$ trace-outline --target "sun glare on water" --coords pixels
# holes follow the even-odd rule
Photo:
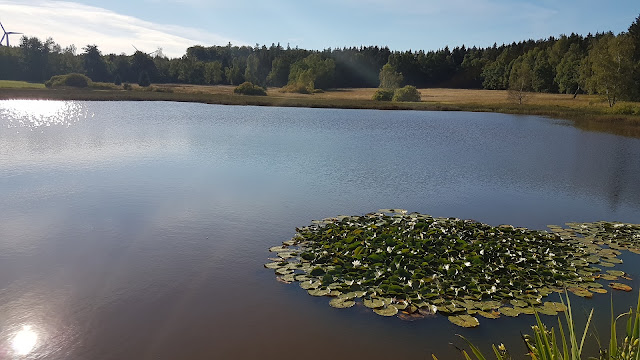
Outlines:
[[[30,326],[26,325],[14,336],[11,345],[13,350],[16,355],[26,355],[32,352],[36,345],[38,336],[36,332],[32,330]]]
[[[0,123],[9,128],[27,128],[34,129],[46,126],[60,125],[65,126],[70,126],[74,123],[92,116],[84,105],[75,101],[28,100],[4,100],[0,102]]]

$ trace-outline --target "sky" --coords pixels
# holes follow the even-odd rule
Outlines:
[[[623,32],[640,14],[640,1],[636,0],[473,0],[109,0],[84,0],[68,1],[46,0],[0,0],[0,20],[6,29],[45,39],[50,37],[63,47],[73,44],[80,50],[88,44],[95,44],[103,53],[130,54],[139,49],[148,53],[161,48],[168,57],[181,57],[189,46],[198,45],[208,46],[232,44],[238,45],[273,44],[319,50],[330,48],[377,45],[387,46],[392,50],[433,50],[464,45],[483,47],[530,39],[540,39],[574,32],[582,35],[604,31]],[[19,35],[11,35],[12,45],[19,45]]]

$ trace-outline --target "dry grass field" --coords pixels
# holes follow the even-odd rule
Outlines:
[[[465,104],[482,105],[515,105],[514,101],[509,99],[507,90],[478,90],[431,88],[429,89],[420,89],[422,102],[446,105],[461,105]],[[538,105],[574,108],[600,108],[604,110],[609,109],[606,101],[596,95],[578,95],[574,100],[573,95],[532,93],[526,97],[525,105]],[[279,88],[269,88],[267,92],[269,97],[291,99],[340,100],[370,101],[377,88],[338,89],[334,89],[323,93],[309,94],[285,93]],[[207,86],[203,85],[168,84],[153,85],[160,89],[170,89],[174,92],[179,93],[222,95],[233,95],[234,86],[226,85]]]

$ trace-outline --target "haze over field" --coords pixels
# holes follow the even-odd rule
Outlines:
[[[634,0],[621,0],[610,6],[592,0],[582,1],[574,0],[558,2],[549,0],[438,0],[434,1],[402,0],[391,2],[380,0],[333,0],[306,2],[291,0],[260,1],[250,0],[227,1],[183,0],[104,1],[92,0],[70,1],[38,0],[0,0],[0,19],[8,30],[22,32],[29,36],[44,39],[50,37],[63,46],[74,44],[79,48],[89,44],[97,44],[104,53],[134,53],[133,45],[142,50],[149,52],[161,47],[168,57],[181,57],[191,45],[224,45],[228,42],[238,45],[281,43],[308,49],[368,45],[389,46],[391,50],[423,49],[428,50],[462,45],[483,47],[527,39],[536,39],[572,33],[586,34],[607,31],[624,32],[640,11],[640,3]],[[19,39],[14,36],[15,45]]]

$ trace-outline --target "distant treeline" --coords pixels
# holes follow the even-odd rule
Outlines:
[[[193,46],[180,58],[169,59],[160,51],[150,54],[137,51],[132,55],[102,54],[96,45],[86,45],[80,53],[74,46],[63,49],[51,39],[44,41],[34,37],[22,37],[19,47],[0,47],[0,79],[44,82],[54,75],[73,73],[82,73],[99,82],[137,82],[145,73],[153,83],[220,84],[238,85],[246,81],[262,86],[282,87],[333,88],[376,87],[380,86],[380,71],[385,64],[401,75],[402,85],[412,85],[420,88],[431,87],[500,89],[515,89],[522,91],[573,93],[587,92],[609,95],[614,104],[617,99],[640,99],[640,15],[626,32],[616,35],[611,32],[585,36],[574,34],[540,40],[531,40],[482,48],[464,46],[433,51],[392,51],[388,48],[375,46],[327,49],[320,51],[283,47],[278,44],[249,46]]]

